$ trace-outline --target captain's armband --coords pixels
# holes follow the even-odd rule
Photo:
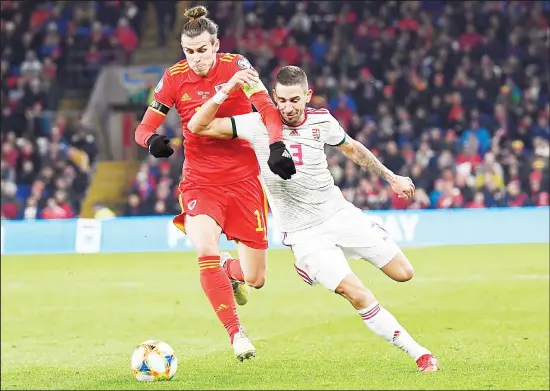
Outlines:
[[[153,99],[150,104],[149,107],[154,111],[162,115],[166,116],[168,113],[170,109],[171,108],[162,103],[154,99]]]
[[[247,97],[248,98],[249,98],[256,93],[262,91],[266,91],[267,93],[267,89],[261,81],[257,83],[255,83],[252,85],[245,84],[244,88],[243,86],[243,91]]]

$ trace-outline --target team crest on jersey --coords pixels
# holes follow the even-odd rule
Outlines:
[[[217,92],[223,88],[227,83],[222,83],[224,84],[216,85],[215,87],[215,91]]]
[[[320,139],[320,129],[318,128],[314,128],[313,127],[312,132],[313,139],[318,140]]]
[[[187,204],[189,210],[193,210],[196,205],[197,201],[195,200],[193,200],[189,202],[188,205]]]
[[[163,80],[161,79],[158,83],[154,90],[155,94],[156,93],[160,92],[163,86]]]
[[[237,62],[238,67],[242,69],[249,69],[251,68],[251,64],[250,63],[247,59],[243,57],[244,58],[239,59]]]

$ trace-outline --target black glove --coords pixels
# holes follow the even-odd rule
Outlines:
[[[278,175],[285,180],[290,179],[292,175],[296,173],[296,170],[294,162],[290,153],[286,148],[285,144],[281,141],[277,141],[269,145],[270,151],[270,155],[268,161],[268,165],[272,172]]]
[[[162,135],[155,134],[147,140],[147,144],[149,147],[149,153],[157,158],[166,158],[171,156],[175,152],[169,145],[170,140],[166,136]]]

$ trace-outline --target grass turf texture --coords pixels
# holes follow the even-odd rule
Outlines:
[[[194,253],[178,253],[6,256],[1,258],[1,389],[423,389],[549,389],[549,257],[547,244],[423,248],[406,250],[416,270],[415,278],[407,283],[394,282],[363,261],[352,261],[352,267],[382,303],[419,342],[429,348],[440,360],[442,372],[429,374],[418,373],[414,362],[405,354],[373,334],[346,301],[320,287],[311,288],[300,279],[292,267],[292,254],[285,250],[270,250],[268,279],[265,289],[251,292],[250,302],[238,311],[259,354],[256,359],[240,364],[235,359],[224,329],[217,319],[200,287]],[[178,372],[170,382],[138,383],[131,374],[129,360],[135,345],[147,339],[163,339],[175,349],[179,359]]]

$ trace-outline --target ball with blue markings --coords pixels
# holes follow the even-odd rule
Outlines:
[[[172,348],[165,342],[158,340],[147,340],[138,345],[132,354],[131,363],[131,368],[134,375],[138,381],[147,382],[156,381],[169,380],[176,374],[178,362],[176,354]]]

